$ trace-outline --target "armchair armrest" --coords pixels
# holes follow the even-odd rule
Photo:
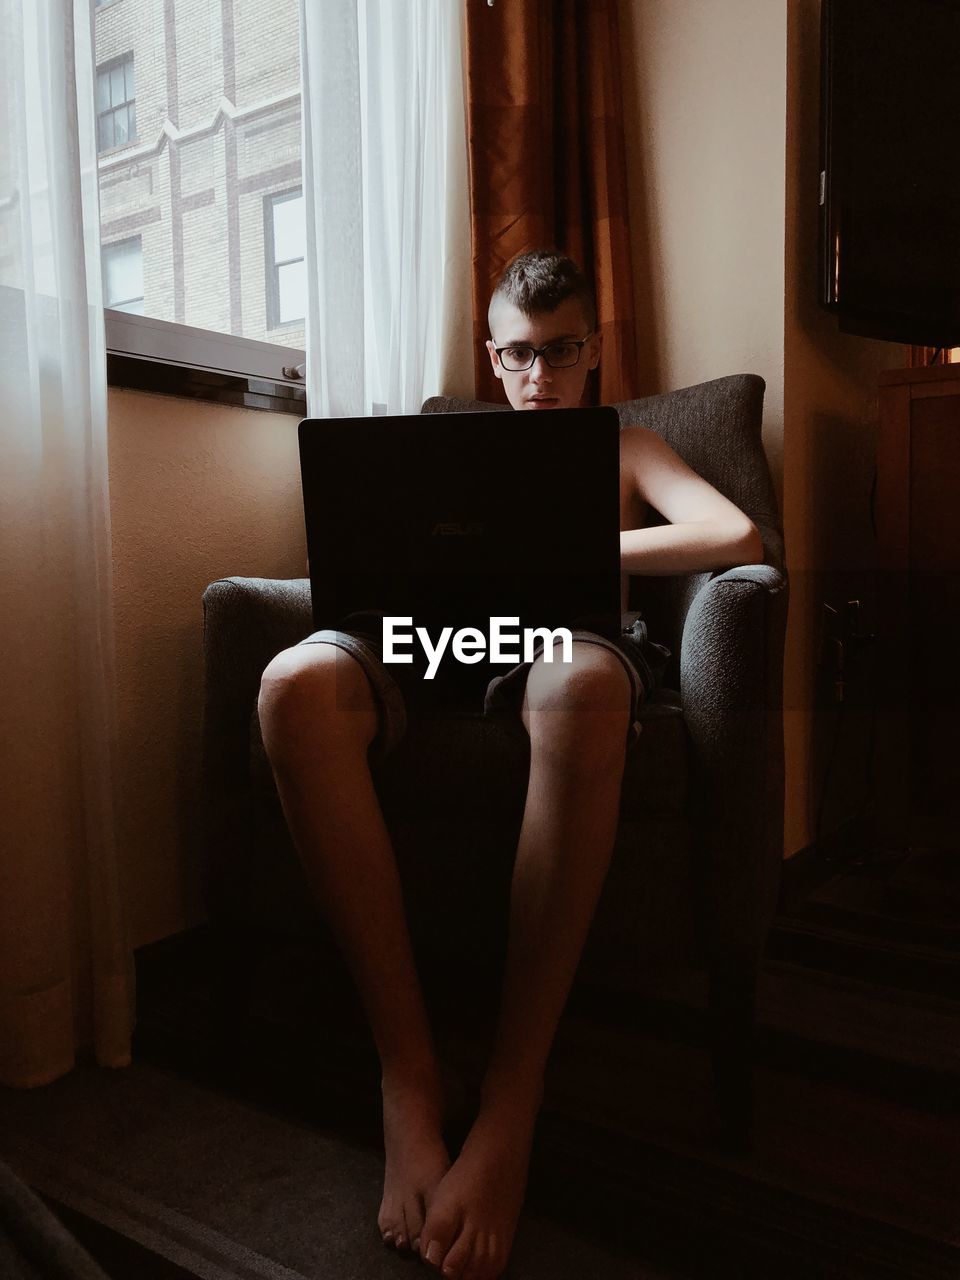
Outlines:
[[[312,619],[309,579],[275,580],[233,577],[213,582],[203,594],[204,626],[205,697],[202,742],[202,784],[205,825],[203,884],[207,910],[221,919],[231,916],[230,894],[236,892],[238,912],[242,910],[244,873],[249,864],[253,797],[250,781],[250,724],[264,668],[276,654],[311,633]]]
[[[748,565],[728,570],[708,580],[692,600],[683,626],[680,658],[682,703],[693,750],[693,764],[700,803],[695,819],[706,905],[705,933],[715,956],[758,956],[774,913],[783,851],[783,779],[782,674],[788,591],[786,575],[770,565]]]

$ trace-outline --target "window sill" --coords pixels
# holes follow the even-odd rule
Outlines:
[[[140,138],[133,138],[112,147],[98,149],[97,154],[98,164],[101,159],[112,161],[123,158],[123,152],[134,147],[138,146],[140,142]]]
[[[109,386],[241,407],[293,414],[301,418],[307,415],[305,387],[285,382],[208,370],[116,354],[107,353],[107,380]]]
[[[302,350],[235,337],[110,309],[106,309],[107,385],[229,405],[306,416],[306,391],[302,380],[285,377],[284,369],[303,365],[305,357]]]

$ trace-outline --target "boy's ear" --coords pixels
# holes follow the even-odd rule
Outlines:
[[[493,341],[488,339],[485,344],[489,354],[493,370],[495,375],[498,379],[502,379],[502,369],[496,353]]]
[[[600,332],[595,332],[590,341],[589,350],[589,369],[593,370],[597,367],[600,359],[602,343]]]

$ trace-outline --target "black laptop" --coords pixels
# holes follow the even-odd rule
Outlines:
[[[619,418],[613,407],[522,412],[479,412],[302,420],[299,429],[302,482],[315,628],[349,628],[359,615],[407,617],[433,634],[444,627],[488,629],[491,617],[517,617],[519,627],[584,628],[612,637],[618,633],[620,606],[619,505]]]

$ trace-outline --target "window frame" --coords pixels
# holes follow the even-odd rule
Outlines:
[[[101,268],[104,287],[106,286],[107,276],[105,257],[111,251],[125,245],[135,243],[139,246],[140,254],[141,287],[143,276],[143,247],[141,234],[135,234],[117,240],[101,243]],[[146,294],[141,293],[138,298],[120,299],[121,306],[105,303],[105,310],[109,309],[125,314],[138,314],[124,311],[124,306],[136,301],[143,302]]]
[[[277,205],[293,199],[303,198],[303,189],[301,184],[283,191],[265,193],[263,197],[264,256],[266,316],[266,328],[272,331],[281,331],[286,327],[298,326],[306,321],[306,316],[285,320],[280,319],[279,267],[301,261],[305,262],[305,257],[278,261],[275,256],[275,231],[274,210]]]
[[[125,67],[129,64],[134,78],[134,96],[104,111],[96,110],[96,137],[98,157],[121,151],[126,147],[136,145],[138,138],[136,127],[136,80],[134,51],[127,52],[109,59],[95,68],[95,79],[94,92],[97,93],[101,76],[110,73],[119,67]],[[113,115],[122,108],[130,108],[132,105],[134,132],[124,142],[100,149],[100,124],[103,117]],[[126,76],[124,72],[125,86],[126,88]]]
[[[107,380],[109,385],[305,416],[305,352],[301,349],[217,332],[104,307],[107,357]]]
[[[197,369],[300,384],[304,375],[289,375],[285,370],[303,364],[305,353],[300,349],[181,324],[171,321],[105,308],[107,348],[110,353]]]

